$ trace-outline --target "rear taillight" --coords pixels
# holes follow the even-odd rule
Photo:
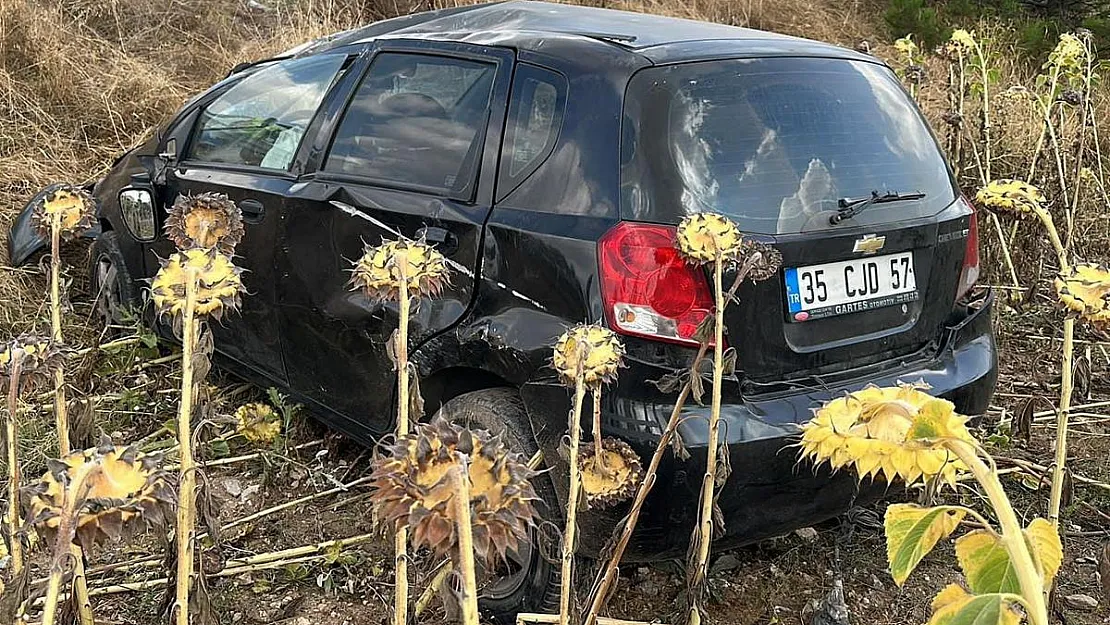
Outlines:
[[[599,262],[601,291],[606,319],[611,328],[620,333],[691,345],[699,344],[693,337],[698,326],[712,311],[713,299],[704,273],[684,261],[674,246],[676,228],[668,226],[622,222],[605,234],[599,242]]]
[[[962,201],[970,208],[972,212],[969,218],[969,224],[965,255],[957,292],[957,301],[964,297],[975,285],[980,275],[977,211],[974,205],[965,197],[961,197]]]

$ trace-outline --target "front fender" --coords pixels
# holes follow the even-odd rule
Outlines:
[[[34,227],[32,217],[32,208],[49,193],[63,186],[63,183],[55,183],[44,188],[31,199],[20,212],[14,221],[9,232],[8,240],[9,266],[18,267],[23,265],[36,254],[48,246],[48,242],[40,236]],[[102,229],[98,220],[92,228],[80,235],[85,238],[96,238],[101,233]]]

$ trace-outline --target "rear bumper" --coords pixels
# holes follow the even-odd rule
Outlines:
[[[722,434],[728,447],[732,472],[718,500],[725,517],[726,535],[714,544],[719,548],[740,546],[833,518],[857,503],[874,499],[887,487],[882,483],[858,485],[855,476],[846,471],[835,475],[798,460],[794,445],[799,426],[810,418],[813,409],[829,399],[867,386],[923,381],[931,385],[933,393],[951,400],[963,414],[976,415],[986,412],[997,380],[997,354],[990,320],[994,294],[988,293],[979,306],[954,319],[930,357],[916,362],[885,363],[880,369],[820,387],[812,385],[789,392],[751,398],[740,395],[738,381],[725,381],[722,411]],[[683,463],[667,452],[626,557],[630,562],[682,556],[695,522],[700,477],[704,472],[709,406],[687,406],[679,431],[692,457]],[[669,372],[634,361],[604,402],[604,434],[627,439],[647,462],[673,406],[673,397],[660,394],[649,382]],[[557,450],[564,432],[569,401],[568,392],[554,381],[527,383],[521,391],[540,445],[548,459],[554,459],[554,475],[565,475],[566,467]],[[597,553],[627,511],[627,504],[608,511],[589,511],[581,516],[583,553]],[[556,479],[556,490],[565,502],[566,484]],[[559,511],[548,511],[547,518],[555,518]]]

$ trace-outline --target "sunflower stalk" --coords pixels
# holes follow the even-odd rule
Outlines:
[[[697,545],[696,558],[693,564],[688,591],[691,595],[688,623],[696,625],[701,624],[701,598],[707,578],[709,554],[714,531],[714,492],[718,445],[724,364],[723,354],[724,350],[723,342],[724,310],[726,303],[722,279],[724,260],[719,251],[713,267],[714,292],[716,297],[714,315],[714,354],[713,381],[705,473],[702,479],[698,516]]]
[[[405,268],[400,268],[398,279],[399,285],[399,321],[394,347],[398,377],[398,410],[395,436],[398,440],[409,433],[409,422],[410,392],[408,361],[408,339],[410,304],[409,286]],[[395,568],[394,625],[407,625],[408,617],[409,587],[408,582],[408,557],[407,552],[408,534],[406,526],[397,528],[394,538]]]
[[[474,544],[471,523],[470,481],[468,468],[469,460],[465,454],[457,453],[458,466],[454,469],[457,489],[455,499],[458,539],[456,564],[461,577],[462,594],[460,600],[464,625],[479,625],[479,615],[477,603],[478,593],[474,560]]]
[[[1012,505],[1001,483],[995,467],[987,465],[980,457],[976,447],[961,439],[945,439],[942,444],[961,460],[984,490],[998,520],[1001,529],[1000,542],[1009,555],[1009,560],[1017,577],[1021,591],[1021,598],[1031,625],[1048,625],[1048,617],[1044,591],[1045,585],[1038,565],[1028,545],[1025,534]]]
[[[689,372],[690,379],[683,385],[670,416],[650,461],[644,477],[639,486],[628,513],[620,528],[620,533],[606,562],[595,581],[590,602],[590,607],[584,619],[584,625],[598,625],[600,613],[608,601],[618,577],[619,565],[637,524],[644,504],[655,482],[658,468],[680,421],[682,410],[691,392],[693,376],[700,375],[699,370],[708,348],[708,342],[702,342]]]
[[[5,423],[5,435],[7,456],[8,494],[7,526],[9,539],[9,551],[11,559],[11,576],[14,580],[23,570],[23,551],[21,542],[18,538],[20,514],[19,508],[21,475],[17,452],[18,446],[18,395],[23,356],[22,350],[13,350],[9,376],[8,411]]]
[[[50,287],[52,338],[59,345],[64,344],[64,336],[61,318],[61,289],[60,278],[61,256],[60,252],[63,227],[63,212],[56,212],[51,215],[50,224],[51,256],[51,283]],[[63,457],[71,453],[70,430],[68,418],[68,404],[66,396],[65,368],[64,362],[59,364],[54,373],[54,414],[59,447],[59,455]],[[84,569],[84,558],[81,548],[73,544],[70,551],[73,558],[73,599],[81,625],[95,625]]]
[[[575,384],[574,406],[569,420],[568,490],[566,516],[561,552],[561,579],[559,625],[568,625],[572,622],[573,596],[573,576],[576,541],[577,515],[579,505],[580,483],[579,446],[581,435],[581,417],[586,389],[583,353],[586,345],[580,343],[577,349],[579,350],[578,367]]]
[[[178,471],[179,493],[175,535],[176,558],[175,598],[171,611],[177,625],[189,625],[191,584],[194,571],[196,502],[196,466],[192,446],[192,432],[191,423],[195,390],[193,361],[198,335],[196,326],[197,274],[194,268],[186,267],[185,300],[183,315],[181,394],[178,417],[179,467]]]
[[[62,583],[67,567],[66,565],[73,553],[72,547],[76,528],[78,511],[83,504],[90,488],[89,480],[102,469],[98,463],[83,463],[63,494],[64,500],[54,547],[50,574],[48,580],[42,617],[42,625],[54,625],[60,600]]]

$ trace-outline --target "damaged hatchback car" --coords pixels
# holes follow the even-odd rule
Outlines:
[[[421,303],[413,319],[411,348],[428,410],[498,431],[527,456],[539,450],[553,471],[536,479],[547,515],[558,515],[566,495],[559,448],[570,400],[549,364],[553,341],[571,324],[598,319],[623,336],[628,365],[604,400],[603,430],[650,457],[675,400],[650,382],[689,365],[696,351],[695,329],[712,310],[713,295],[705,272],[682,262],[674,250],[675,226],[684,215],[707,210],[731,217],[745,233],[782,251],[783,267],[773,279],[744,286],[726,315],[727,341],[738,353],[736,372],[725,380],[723,421],[732,473],[719,498],[726,528],[717,548],[742,545],[835,517],[868,493],[851,476],[800,465],[788,448],[815,405],[869,384],[924,381],[966,415],[985,412],[997,379],[990,292],[975,285],[979,270],[975,209],[961,195],[930,128],[889,67],[871,56],[815,42],[741,28],[599,9],[532,2],[507,2],[441,10],[389,20],[306,44],[281,56],[241,67],[184,106],[150,140],[124,155],[91,189],[100,207],[90,270],[101,313],[110,321],[142,306],[144,285],[174,248],[162,233],[167,209],[180,194],[224,193],[242,209],[247,229],[238,251],[247,290],[241,313],[213,326],[217,354],[227,369],[291,394],[335,428],[366,444],[392,430],[395,379],[386,344],[398,320],[395,306],[372,303],[348,287],[349,269],[365,245],[400,236],[426,240],[449,258],[453,277],[441,297]],[[680,429],[693,458],[665,460],[626,559],[644,561],[682,556],[691,532],[705,459],[706,420],[690,417]],[[558,592],[557,567],[526,543],[483,588],[483,608],[498,619],[547,608]],[[581,552],[596,554],[626,509],[583,513]],[[40,247],[24,216],[12,230],[12,263],[23,263]],[[708,410],[691,404],[691,417]]]

